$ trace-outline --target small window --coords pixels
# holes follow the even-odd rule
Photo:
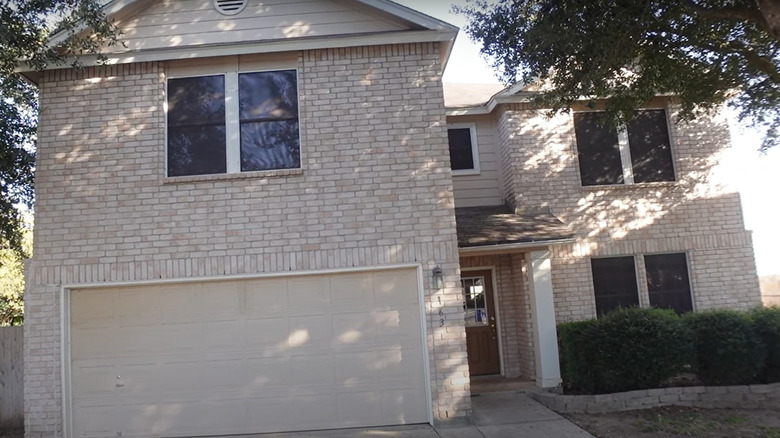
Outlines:
[[[675,180],[671,146],[665,110],[640,110],[624,129],[618,131],[606,124],[605,112],[581,112],[573,114],[582,186],[625,184],[671,181]]]
[[[647,275],[647,280],[650,305],[654,307],[674,309],[677,313],[685,313],[693,310],[686,254],[681,253],[674,254],[648,255],[644,256]]]
[[[596,258],[591,259],[597,315],[601,316],[620,307],[638,306],[639,304],[634,257],[630,256],[622,257]]]
[[[463,124],[459,125],[450,125],[448,131],[449,147],[451,166],[454,175],[473,174],[479,173],[479,164],[478,151],[475,126],[471,124]]]
[[[229,72],[225,74],[197,77],[173,78],[168,80],[167,115],[167,175],[171,177],[230,173],[297,168],[301,167],[298,114],[297,75],[295,69],[252,73]]]

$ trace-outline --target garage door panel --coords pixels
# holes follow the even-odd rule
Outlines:
[[[257,359],[246,360],[247,369],[251,370],[247,387],[254,395],[260,391],[265,391],[282,388],[289,388],[292,384],[292,372],[289,363],[289,359],[285,357],[277,357],[279,358]]]
[[[427,406],[423,341],[415,269],[385,271],[125,288],[71,291],[71,363],[74,436],[185,436],[237,434],[427,422]],[[390,298],[397,293],[396,303]]]
[[[328,352],[323,353],[325,354],[298,356],[293,356],[290,361],[292,374],[292,388],[307,388],[315,386],[332,386],[334,382],[334,365]]]
[[[288,339],[287,346],[293,353],[296,349],[307,348],[311,348],[316,346],[323,347],[330,346],[333,334],[332,335],[331,315],[322,313],[314,315],[306,315],[291,317],[289,325],[290,333]]]
[[[378,392],[359,392],[338,394],[335,398],[335,403],[338,417],[343,419],[347,426],[345,427],[357,427],[364,421],[379,425],[384,425],[382,414],[381,398]]]
[[[71,310],[70,317],[72,324],[84,327],[99,327],[112,325],[115,320],[115,311],[119,293],[115,291],[85,291],[73,295],[71,299]]]
[[[418,294],[418,280],[416,275],[398,275],[398,271],[385,271],[374,273],[375,280],[373,284],[373,289],[375,303],[379,305],[390,305],[394,307],[404,304],[413,305],[417,305],[419,299]]]
[[[420,399],[416,389],[401,389],[385,391],[381,395],[381,401],[383,420],[388,424],[403,424],[420,423],[426,421],[426,416],[422,414],[427,410],[425,399]]]
[[[322,278],[314,277],[302,277],[300,278],[292,278],[287,281],[287,294],[289,301],[289,307],[301,309],[320,309],[324,306],[328,306],[331,301],[331,293],[330,286],[327,282],[323,282]],[[276,293],[283,293],[283,290]]]
[[[214,321],[204,322],[196,327],[192,327],[193,332],[196,330],[200,332],[200,341],[202,344],[198,346],[199,351],[209,351],[213,352],[226,351],[233,351],[241,342],[241,338],[236,339],[236,334],[244,332],[245,326],[244,321],[236,320],[230,321]]]
[[[239,336],[243,339],[243,345],[246,352],[257,352],[262,356],[266,355],[273,356],[282,353],[288,349],[288,341],[291,335],[288,318],[278,317],[271,317],[264,319],[252,319],[244,321],[244,328]]]
[[[337,406],[333,399],[333,395],[327,394],[319,394],[317,395],[303,395],[297,396],[292,399],[292,411],[298,414],[294,421],[301,430],[306,430],[323,427],[328,428],[336,427],[339,423]]]
[[[367,298],[373,300],[373,296],[372,285],[373,281],[372,274],[345,274],[332,276],[331,283],[332,293],[331,291],[332,298],[331,302],[334,306],[345,305],[353,305],[359,302],[364,302]]]
[[[274,315],[282,315],[286,313],[289,306],[287,289],[287,280],[281,279],[266,279],[262,280],[248,280],[244,286],[245,302],[245,312],[250,317],[266,317]]]

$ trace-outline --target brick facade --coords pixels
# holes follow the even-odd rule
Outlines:
[[[424,281],[435,420],[464,416],[470,406],[453,201],[441,87],[439,45],[426,43],[301,52],[298,58],[302,170],[174,179],[165,178],[165,132],[164,113],[166,64],[158,62],[76,70],[47,71],[40,85],[41,97],[34,260],[28,266],[25,362],[26,437],[57,437],[62,433],[61,324],[60,303],[61,285],[328,269],[408,263],[422,263],[425,279],[437,264],[444,270],[444,288],[437,290]],[[445,322],[440,327],[440,308]]]
[[[761,304],[750,232],[745,230],[738,193],[721,179],[718,166],[720,154],[730,144],[726,121],[717,116],[701,118],[689,123],[675,123],[675,107],[664,102],[673,122],[670,126],[676,182],[583,187],[580,178],[573,124],[571,113],[548,118],[543,110],[536,110],[525,104],[510,104],[499,107],[496,138],[501,158],[502,192],[506,202],[518,209],[550,211],[567,223],[576,236],[576,243],[553,247],[553,281],[557,321],[592,318],[596,314],[589,258],[599,256],[636,256],[640,304],[648,305],[646,280],[642,261],[645,254],[687,252],[695,310],[724,307],[743,309]]]

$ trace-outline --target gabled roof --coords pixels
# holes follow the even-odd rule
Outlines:
[[[538,90],[535,84],[516,83],[505,87],[500,85],[464,84],[444,84],[445,90],[445,102],[446,114],[450,116],[467,115],[490,114],[499,104],[508,103],[517,103],[528,102]]]
[[[157,0],[111,0],[103,8],[104,13],[126,32],[120,39],[135,42],[125,47],[104,48],[103,52],[110,64],[260,53],[387,44],[437,42],[442,45],[442,65],[446,65],[458,28],[450,24],[388,0],[324,0],[320,2],[259,2],[255,0],[239,15],[213,17],[217,12],[207,7],[211,0],[204,0],[197,10],[187,14],[193,19],[173,25],[166,21],[169,7],[174,16],[177,1],[163,2]],[[369,18],[377,23],[365,22],[360,26],[340,26],[338,22],[326,25],[326,31],[305,31],[289,32],[274,21],[281,18],[293,21],[299,18],[293,12],[283,16],[264,15],[267,8],[301,8],[302,15],[308,7],[317,7],[327,4],[348,14]],[[68,38],[68,32],[60,32],[50,37],[49,46],[55,48]],[[198,26],[219,25],[218,32],[211,28],[213,38],[200,38]],[[247,26],[255,23],[248,20],[263,20],[276,28],[264,34],[258,27]],[[98,60],[96,56],[85,56],[80,59],[83,65],[96,65]],[[137,20],[150,20],[141,33]],[[157,14],[150,17],[144,14],[152,10]],[[240,30],[235,25],[239,23],[246,26]],[[176,32],[182,32],[183,38],[178,38]],[[305,23],[297,29],[306,29]],[[85,27],[79,32],[88,32]],[[18,71],[30,70],[22,67]],[[318,17],[313,12],[310,17]]]

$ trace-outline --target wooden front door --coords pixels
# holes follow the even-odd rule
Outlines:
[[[500,374],[500,362],[498,348],[498,341],[494,300],[491,271],[487,270],[463,272],[461,280],[464,294],[464,304],[468,360],[471,376]]]

